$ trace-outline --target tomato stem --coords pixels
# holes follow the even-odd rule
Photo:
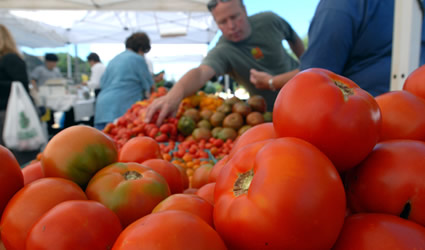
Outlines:
[[[352,89],[345,84],[341,82],[337,81],[334,81],[335,85],[342,91],[344,97],[344,101],[347,101],[349,96],[354,95],[354,93]]]
[[[234,184],[233,192],[236,197],[242,195],[242,194],[246,194],[249,188],[251,183],[254,176],[254,172],[252,168],[251,170],[241,174],[238,174],[238,177],[235,183]]]
[[[134,180],[139,179],[144,176],[143,175],[136,171],[128,171],[123,174],[123,175],[126,181],[127,180]]]

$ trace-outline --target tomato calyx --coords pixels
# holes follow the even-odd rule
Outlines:
[[[400,217],[404,219],[408,219],[411,211],[411,206],[410,201],[407,201],[403,208],[402,212],[400,213]]]
[[[237,197],[241,195],[246,194],[249,188],[251,183],[254,176],[254,172],[253,169],[250,170],[244,173],[238,174],[238,177],[234,184],[233,191],[234,195]]]
[[[354,95],[354,93],[352,89],[348,86],[342,82],[335,80],[334,79],[334,84],[342,91],[344,98],[345,101],[347,101],[349,96]]]
[[[143,177],[143,175],[136,171],[128,171],[123,174],[123,175],[126,181],[127,180],[135,180],[139,179]]]

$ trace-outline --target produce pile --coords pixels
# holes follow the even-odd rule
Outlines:
[[[156,98],[167,94],[167,89],[159,87],[147,100],[136,103],[121,117],[114,123],[107,124],[103,132],[110,136],[116,143],[120,151],[131,138],[147,136],[159,143],[161,151],[162,158],[184,168],[190,180],[195,170],[203,164],[213,164],[229,153],[232,148],[235,139],[253,126],[266,122],[270,122],[272,118],[272,113],[266,111],[266,102],[262,96],[252,96],[246,101],[233,97],[225,100],[215,95],[205,93],[201,91],[182,100],[175,118],[167,118],[160,126],[156,126],[156,117],[149,123],[144,122],[147,107]]]
[[[272,121],[267,121],[265,112],[250,110],[262,113],[263,123],[248,124],[248,113],[244,115],[242,125],[239,118],[232,118],[232,124],[223,121],[234,112],[235,106],[216,124],[210,118],[229,101],[202,94],[185,99],[176,118],[171,118],[159,127],[143,124],[144,110],[151,100],[136,104],[119,120],[102,131],[86,126],[73,126],[62,131],[51,139],[37,161],[22,169],[10,151],[0,145],[0,216],[1,249],[157,249],[425,249],[425,74],[425,65],[409,75],[402,90],[389,92],[374,98],[350,80],[323,69],[311,69],[300,72],[282,88],[275,102]],[[212,127],[199,126],[206,109],[210,111],[209,122]],[[234,138],[213,131],[231,127]],[[207,128],[209,132],[194,132],[199,128]],[[177,159],[185,161],[185,165],[175,164]],[[253,126],[244,131],[240,130],[246,125]],[[167,140],[157,138],[165,133]]]

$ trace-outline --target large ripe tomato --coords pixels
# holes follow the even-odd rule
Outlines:
[[[34,224],[46,212],[61,202],[69,200],[86,200],[87,198],[83,190],[78,185],[71,181],[62,178],[46,177],[35,181],[25,186],[16,193],[5,208],[0,224],[1,232],[1,237],[6,249],[25,249],[25,241],[30,230]]]
[[[81,125],[76,125],[63,130],[54,136],[48,143],[42,155],[41,160],[44,172],[46,177],[60,177],[74,181],[84,189],[92,176],[100,169],[116,161],[118,155],[116,146],[113,140],[108,136],[102,132],[92,127]]]
[[[297,137],[312,143],[328,156],[340,173],[353,167],[366,157],[378,141],[381,124],[381,117],[379,108],[374,98],[368,93],[356,85],[353,81],[324,69],[313,68],[301,72],[293,78],[280,90],[273,109],[273,123],[277,134],[282,137]]]
[[[189,188],[189,178],[186,172],[186,169],[181,166],[177,164],[174,164],[175,166],[179,171],[181,175],[183,186],[183,190],[187,190],[185,189]]]
[[[415,223],[398,217],[393,215],[385,214],[355,214],[346,218],[343,228],[337,241],[333,248],[335,250],[379,249],[425,249],[425,228]]]
[[[180,171],[175,165],[165,160],[161,159],[152,159],[145,161],[141,164],[152,169],[163,176],[167,182],[170,189],[171,194],[180,193],[182,193],[184,189],[184,180]]]
[[[425,140],[425,99],[422,99],[407,91],[391,91],[383,94],[375,98],[381,110],[382,116],[382,127],[380,135],[380,141],[395,139],[402,139]]]
[[[346,181],[348,202],[353,212],[368,212],[387,213],[401,216],[425,226],[425,143],[421,141],[405,140],[392,140],[378,143],[370,154],[360,165],[348,172]]]
[[[0,145],[0,191],[1,189],[0,196],[0,217],[4,209],[7,204],[14,194],[20,189],[24,186],[24,182],[23,175],[21,171],[20,166],[18,162],[12,152],[4,146]]]
[[[36,249],[55,250],[59,249],[64,250],[87,249],[111,249],[115,241],[118,237],[122,230],[120,222],[117,215],[100,203],[95,201],[85,200],[73,200],[63,202],[57,205],[45,213],[34,225],[28,235],[26,242],[26,249]]]
[[[222,240],[215,230],[204,221],[200,217],[188,212],[176,210],[171,210],[150,214],[138,220],[123,230],[113,247],[112,250],[140,250],[141,246],[145,249],[165,250],[174,249],[191,249],[216,250],[227,249]]]
[[[311,144],[300,139],[288,137],[257,142],[246,146],[238,151],[222,170],[216,183],[214,213],[214,225],[228,247],[234,249],[329,249],[335,242],[343,224],[346,208],[344,187],[337,171],[330,160],[320,151]]]
[[[221,170],[225,165],[229,159],[229,155],[224,156],[224,157],[214,164],[213,168],[210,173],[208,177],[208,183],[210,183],[215,182],[221,171]]]
[[[191,185],[192,188],[199,188],[208,183],[209,176],[213,168],[213,165],[208,163],[202,165],[196,169],[195,170],[192,176]]]
[[[248,144],[264,140],[273,139],[278,137],[276,133],[272,122],[267,122],[269,123],[263,123],[250,128],[237,139],[230,153],[229,154],[229,158],[231,158],[235,152],[236,152],[242,147]]]
[[[147,160],[152,159],[162,159],[161,151],[158,142],[151,138],[146,136],[142,136],[140,137],[134,137],[127,141],[120,150],[119,155],[119,162],[134,162],[141,163]]]
[[[405,90],[425,100],[425,65],[422,65],[422,66],[418,68],[411,73],[409,75],[406,79],[403,86],[403,90]]]
[[[197,190],[195,194],[201,197],[209,202],[213,205],[214,205],[214,192],[216,183],[214,182],[206,184]]]
[[[29,164],[22,169],[22,173],[24,178],[24,185],[26,185],[32,182],[41,178],[45,177],[41,163],[41,161],[36,161]]]
[[[170,191],[166,180],[160,174],[149,168],[137,163],[114,163],[99,171],[90,181],[86,189],[86,194],[89,199],[99,201],[117,214],[124,228],[125,227],[136,220],[150,213],[155,206],[170,195]]]
[[[212,204],[197,195],[193,194],[174,194],[161,201],[152,211],[152,213],[155,213],[168,210],[179,210],[188,212],[196,215],[203,219],[208,224],[213,227],[213,217],[212,219],[213,212],[213,208]]]

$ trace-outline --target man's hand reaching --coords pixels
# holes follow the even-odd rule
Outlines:
[[[172,97],[171,95],[167,94],[166,96],[160,97],[156,99],[148,106],[145,119],[144,122],[147,123],[151,122],[152,119],[154,115],[158,112],[160,112],[156,121],[156,125],[159,126],[161,125],[165,118],[170,117],[174,117],[176,114],[181,100]]]

